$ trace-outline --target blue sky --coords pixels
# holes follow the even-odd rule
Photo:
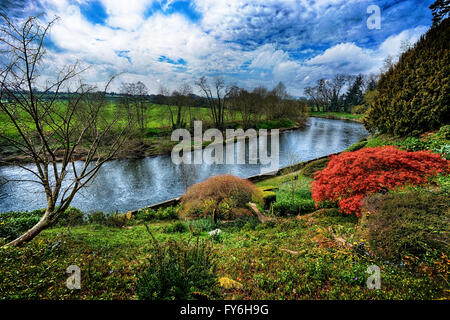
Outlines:
[[[211,77],[222,76],[228,83],[250,88],[261,85],[272,87],[281,80],[286,84],[290,93],[296,96],[301,96],[305,87],[313,84],[317,79],[333,77],[336,73],[367,74],[378,73],[386,56],[398,56],[403,42],[414,43],[431,25],[431,13],[428,7],[433,1],[353,0],[196,0],[186,1],[164,0],[55,0],[21,1],[3,0],[2,5],[9,15],[19,17],[43,12],[42,20],[48,21],[57,15],[61,19],[53,26],[47,43],[49,67],[45,69],[43,78],[50,77],[58,68],[76,61],[91,66],[85,75],[87,81],[101,85],[111,74],[121,73],[119,82],[114,85],[119,88],[120,81],[143,81],[154,94],[162,84],[173,90],[185,83],[193,84],[202,74]],[[366,22],[370,15],[366,10],[372,4],[381,8],[381,29],[369,29]]]

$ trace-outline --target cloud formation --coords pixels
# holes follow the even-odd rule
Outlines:
[[[213,77],[222,76],[228,82],[251,88],[259,85],[272,86],[279,81],[285,82],[291,94],[299,96],[303,94],[303,89],[323,77],[331,77],[338,73],[377,73],[388,55],[396,56],[405,41],[413,43],[427,30],[431,23],[431,14],[427,8],[432,1],[356,0],[191,0],[41,0],[37,1],[24,1],[19,5],[12,1],[5,1],[2,8],[12,15],[21,17],[43,12],[42,20],[48,21],[55,16],[61,17],[52,28],[47,46],[48,52],[47,61],[52,65],[45,70],[48,76],[63,65],[77,61],[91,66],[85,76],[88,81],[101,85],[110,74],[122,73],[121,81],[143,81],[153,93],[158,91],[159,84],[164,84],[173,90],[184,82],[192,83],[202,75]],[[369,16],[365,11],[372,3],[381,7],[382,25],[380,30],[367,28],[366,21]]]

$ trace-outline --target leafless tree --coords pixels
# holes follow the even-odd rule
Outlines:
[[[224,122],[224,116],[229,90],[226,88],[224,80],[220,78],[215,79],[213,90],[210,86],[206,77],[202,76],[196,84],[206,99],[211,112],[214,123],[217,128],[223,128]]]
[[[192,118],[190,106],[190,96],[192,93],[192,87],[188,84],[182,84],[178,90],[174,90],[170,98],[170,102],[168,106],[169,110],[170,119],[173,129],[184,128],[186,125],[185,120],[186,122],[186,110],[189,111],[189,116]]]
[[[145,130],[146,118],[146,112],[148,105],[148,90],[145,84],[139,81],[135,83],[122,83],[121,90],[120,89],[122,96],[121,103],[129,113],[133,115],[136,119],[136,123],[141,131]]]
[[[100,92],[94,87],[80,83],[78,77],[82,70],[77,66],[66,66],[56,75],[54,80],[41,80],[40,71],[47,67],[43,59],[45,52],[43,45],[46,35],[55,20],[45,25],[41,24],[36,16],[20,23],[10,19],[4,14],[0,14],[0,109],[7,117],[9,126],[14,128],[15,134],[11,135],[4,130],[0,132],[0,137],[17,150],[29,157],[33,164],[32,167],[14,163],[33,175],[32,182],[40,184],[45,192],[47,204],[45,212],[39,222],[21,236],[7,244],[16,246],[31,240],[43,230],[56,222],[69,206],[77,192],[91,182],[103,164],[114,156],[127,138],[129,128],[118,123],[122,115],[112,115],[105,112],[106,101],[105,96],[109,81],[104,91]],[[73,81],[79,83],[78,89],[68,94],[68,99],[64,101],[59,100],[60,94],[63,90],[68,90]],[[82,163],[75,163],[76,151],[81,145],[88,146]]]
[[[343,96],[342,92],[345,86],[349,79],[349,77],[342,74],[337,74],[334,78],[330,79],[325,79],[325,78],[318,80],[316,86],[312,87],[305,88],[305,94],[312,100],[313,100],[320,112],[321,111],[339,111],[343,106]]]

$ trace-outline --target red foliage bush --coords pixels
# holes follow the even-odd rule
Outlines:
[[[367,194],[376,193],[387,189],[391,189],[408,184],[419,185],[426,183],[428,177],[444,172],[450,172],[449,161],[444,159],[440,155],[427,152],[410,152],[397,149],[391,146],[366,148],[353,152],[346,152],[332,157],[327,167],[315,174],[315,179],[312,184],[312,196],[317,206],[319,202],[329,200],[337,202],[342,211],[349,214],[354,214],[359,217],[361,212],[361,201]]]
[[[262,192],[250,181],[230,175],[221,175],[210,178],[203,182],[195,184],[188,189],[182,200],[183,209],[182,215],[194,217],[206,217],[215,214],[218,218],[229,219],[233,219],[238,216],[247,215],[251,215],[250,211],[247,207],[248,202],[262,203]]]

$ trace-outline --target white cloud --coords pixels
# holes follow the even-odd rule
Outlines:
[[[320,78],[328,78],[337,73],[369,73],[378,72],[386,56],[399,53],[402,41],[409,39],[413,43],[426,31],[426,27],[410,28],[387,38],[380,45],[367,48],[352,41],[330,44],[328,49],[320,51],[317,47],[308,46],[308,36],[323,40],[331,38],[332,34],[323,34],[322,28],[328,32],[336,22],[331,21],[319,22],[320,15],[331,15],[341,6],[347,8],[360,2],[339,0],[312,2],[308,0],[240,0],[218,1],[196,0],[192,6],[201,13],[202,19],[196,23],[179,13],[166,15],[163,11],[144,18],[144,13],[152,3],[158,2],[165,11],[174,1],[149,0],[145,1],[129,0],[100,0],[108,16],[105,24],[94,24],[87,20],[72,0],[41,0],[48,20],[56,14],[62,18],[51,30],[50,38],[62,52],[49,50],[50,67],[45,70],[48,76],[58,68],[78,60],[92,66],[86,74],[87,81],[101,85],[111,73],[123,73],[121,79],[142,81],[155,93],[160,82],[174,89],[183,81],[188,81],[192,84],[201,75],[222,75],[227,81],[250,87],[261,85],[271,86],[282,80],[293,95],[301,95],[304,87],[310,85]],[[294,33],[277,34],[277,29],[288,30],[295,23]],[[310,57],[306,60],[294,57],[296,52]],[[181,60],[186,61],[185,65],[173,63]],[[85,5],[87,0],[77,0]],[[300,21],[312,21],[305,25]],[[314,30],[313,22],[318,23]],[[306,33],[302,34],[303,27]]]

